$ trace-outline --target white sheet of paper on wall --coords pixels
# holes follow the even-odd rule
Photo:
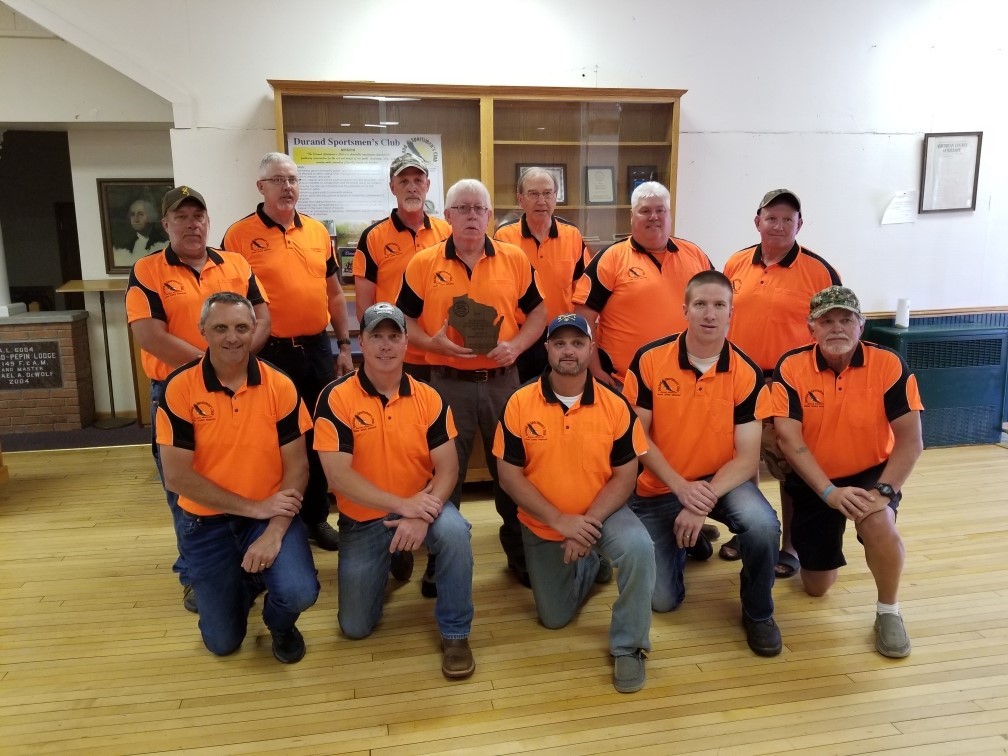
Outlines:
[[[897,192],[886,208],[881,223],[882,225],[913,222],[916,218],[918,205],[917,198],[918,192],[914,190]]]

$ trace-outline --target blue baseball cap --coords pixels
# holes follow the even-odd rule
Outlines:
[[[579,330],[591,339],[592,335],[591,329],[587,321],[583,316],[573,313],[568,313],[556,317],[550,323],[547,329],[547,338],[548,340],[557,329],[565,327],[572,327]]]

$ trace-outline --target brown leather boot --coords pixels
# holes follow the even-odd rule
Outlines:
[[[475,662],[467,638],[455,639],[442,638],[441,643],[443,654],[442,672],[447,679],[464,679],[470,677],[475,672]]]

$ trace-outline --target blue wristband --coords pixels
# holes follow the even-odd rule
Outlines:
[[[820,498],[825,502],[828,496],[836,488],[832,483],[820,494]]]

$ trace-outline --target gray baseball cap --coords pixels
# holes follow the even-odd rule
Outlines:
[[[399,329],[401,333],[406,333],[406,326],[404,313],[398,307],[386,302],[379,302],[367,308],[363,314],[361,321],[361,330],[366,333],[370,333],[382,322],[388,320],[393,322]]]

